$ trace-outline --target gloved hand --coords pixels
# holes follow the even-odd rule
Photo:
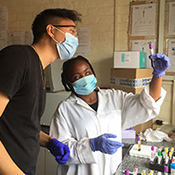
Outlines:
[[[100,136],[99,137],[90,139],[90,144],[92,151],[101,151],[102,153],[113,154],[116,152],[119,147],[123,147],[124,145],[121,143],[117,141],[114,141],[107,138],[115,138],[118,136],[111,134],[104,134]]]
[[[170,64],[170,60],[166,55],[161,53],[156,53],[158,54],[154,54],[148,57],[153,61],[153,76],[159,78],[164,76],[165,75],[165,71],[169,68]]]
[[[65,164],[68,160],[70,155],[70,151],[68,146],[57,140],[57,139],[54,138],[52,139],[48,142],[46,146],[51,153],[55,156],[56,160],[59,164]]]

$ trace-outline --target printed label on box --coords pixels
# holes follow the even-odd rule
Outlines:
[[[131,79],[121,78],[115,77],[111,77],[110,82],[111,85],[120,86],[130,87],[137,88],[144,87],[148,84],[150,83],[152,78],[150,77],[138,79]]]

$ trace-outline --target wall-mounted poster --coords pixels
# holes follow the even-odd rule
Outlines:
[[[168,72],[175,72],[175,39],[169,39],[167,43],[167,54],[170,59],[171,65],[168,70]]]
[[[170,35],[175,35],[175,2],[169,2],[168,5],[168,10],[169,8],[168,13],[168,20],[167,23],[168,21],[168,25],[167,28],[168,26],[167,34]]]
[[[155,35],[155,31],[156,13],[156,4],[152,3],[150,4],[132,5],[131,8],[131,36],[151,36]]]

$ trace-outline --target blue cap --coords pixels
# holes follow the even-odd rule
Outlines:
[[[171,163],[170,166],[171,168],[175,169],[175,163]]]

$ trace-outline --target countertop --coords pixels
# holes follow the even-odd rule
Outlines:
[[[148,158],[144,158],[131,156],[129,154],[129,150],[132,148],[133,144],[128,144],[126,143],[124,148],[127,147],[127,151],[123,158],[122,162],[119,166],[115,174],[116,175],[124,175],[125,173],[124,174],[125,169],[127,169],[132,172],[137,166],[139,170],[138,173],[141,173],[142,170],[145,169],[147,174],[149,173],[149,160]],[[142,141],[142,144],[145,145],[160,147],[160,146],[167,147],[174,147],[175,145],[171,143],[165,142],[155,142],[157,143],[150,142],[146,142]],[[155,175],[157,173],[153,174]]]

